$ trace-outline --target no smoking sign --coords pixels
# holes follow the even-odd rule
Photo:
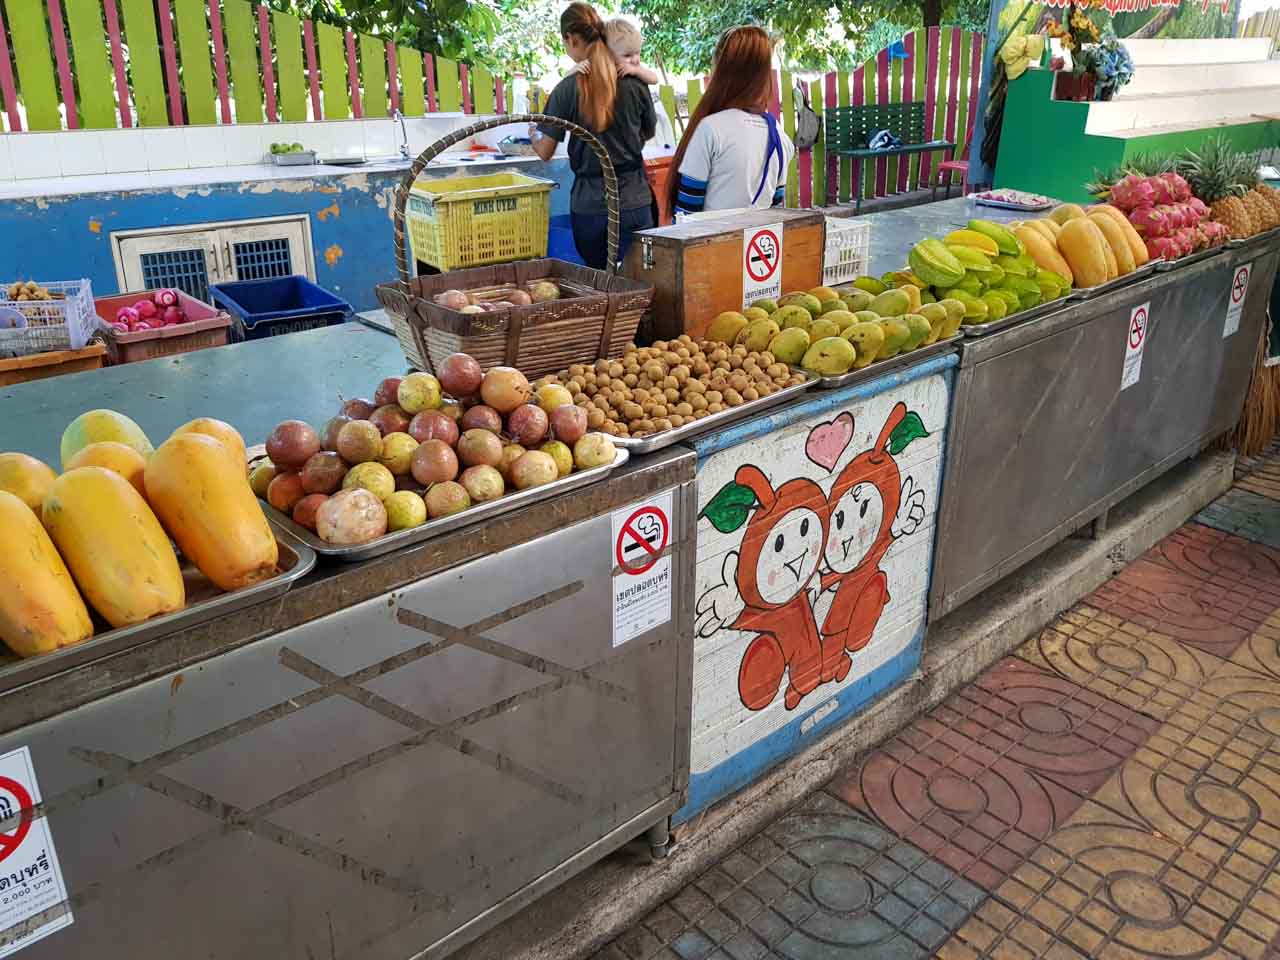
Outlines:
[[[1138,383],[1140,379],[1143,353],[1148,336],[1150,321],[1150,302],[1132,308],[1128,324],[1120,390],[1124,390]]]
[[[777,299],[781,293],[781,265],[783,254],[783,227],[781,223],[746,228],[743,232],[742,262],[743,290],[742,304],[743,308],[760,299]]]
[[[1234,269],[1229,290],[1227,307],[1225,316],[1223,334],[1224,338],[1231,336],[1239,329],[1247,296],[1252,267],[1252,262],[1238,266]]]
[[[673,530],[672,512],[674,498],[671,489],[612,513],[612,644],[614,648],[671,620],[673,563],[670,549]]]

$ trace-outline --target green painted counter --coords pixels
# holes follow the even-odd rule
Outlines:
[[[407,365],[397,339],[355,322],[318,330],[287,335],[0,388],[0,449],[26,452],[59,469],[59,442],[65,426],[84,410],[106,407],[132,416],[157,445],[176,427],[198,416],[215,416],[234,425],[251,445],[262,441],[279,421],[296,417],[319,427],[336,412],[343,398],[372,395],[382,377],[404,374]]]

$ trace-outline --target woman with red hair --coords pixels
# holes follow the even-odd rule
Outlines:
[[[648,87],[633,75],[621,76],[606,41],[603,22],[591,4],[575,1],[563,12],[559,23],[566,52],[575,63],[587,63],[588,70],[572,72],[555,86],[543,112],[585,127],[599,138],[612,161],[618,181],[620,208],[620,231],[619,260],[624,257],[634,232],[656,226],[656,206],[644,167],[643,148],[656,130],[656,115]],[[587,144],[575,136],[569,142],[569,161],[575,176],[571,196],[571,219],[576,249],[586,264],[599,270],[607,265],[607,211],[601,165]],[[549,160],[566,133],[561,128],[540,125],[533,139],[533,149],[542,160]]]
[[[783,203],[787,173],[796,149],[768,109],[772,91],[772,40],[759,26],[736,26],[724,32],[717,45],[709,84],[687,127],[676,152],[668,185],[672,209],[689,213],[725,209],[779,206]]]

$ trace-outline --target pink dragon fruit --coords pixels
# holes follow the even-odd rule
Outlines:
[[[1157,206],[1163,204],[1170,204],[1176,202],[1175,190],[1172,184],[1161,176],[1149,177],[1148,179],[1153,191],[1154,202]]]
[[[1173,233],[1187,226],[1182,212],[1180,208],[1173,204],[1161,204],[1155,208],[1157,212],[1163,216],[1168,226],[1167,233]]]
[[[1151,184],[1144,178],[1129,174],[1111,187],[1110,202],[1114,205],[1127,212],[1146,206],[1151,206],[1156,202],[1154,191]]]
[[[1147,205],[1133,210],[1129,213],[1129,220],[1139,234],[1146,238],[1154,238],[1163,237],[1171,233],[1172,228],[1166,216],[1154,207]]]
[[[1187,227],[1177,231],[1174,236],[1181,246],[1184,255],[1193,252],[1198,248],[1200,239],[1198,231],[1195,227]]]
[[[1204,216],[1197,208],[1188,202],[1182,201],[1177,205],[1183,210],[1184,218],[1189,225],[1198,225]]]
[[[1209,246],[1214,247],[1220,246],[1226,242],[1229,238],[1229,233],[1225,225],[1217,221],[1211,220],[1205,220],[1200,224],[1200,228],[1205,235]]]
[[[1206,204],[1197,197],[1191,196],[1186,202],[1197,214],[1201,220],[1208,218],[1211,214]]]
[[[1189,200],[1192,195],[1189,183],[1179,174],[1175,172],[1169,172],[1161,175],[1161,178],[1171,185],[1176,202],[1183,202]]]
[[[1152,260],[1160,259],[1171,260],[1177,259],[1181,254],[1179,245],[1176,239],[1172,237],[1157,237],[1146,239],[1146,245],[1149,256]]]

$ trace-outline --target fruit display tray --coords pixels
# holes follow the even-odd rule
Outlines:
[[[772,394],[676,428],[637,438],[616,436],[612,438],[616,446],[638,455],[660,450],[675,443],[718,430],[728,425],[745,419],[788,400],[807,390],[820,380],[815,374],[804,372],[807,378],[804,383],[788,386]]]
[[[1062,310],[1067,304],[1066,296],[1014,314],[990,323],[965,325],[961,329],[965,337],[980,338],[995,334],[1015,326],[1034,321]]]
[[[886,360],[876,361],[866,367],[834,376],[826,376],[816,379],[816,388],[821,389],[832,389],[844,387],[871,380],[883,375],[897,371],[936,356],[949,352],[962,338],[962,334],[958,333],[951,337]]]
[[[282,596],[315,566],[317,558],[313,550],[270,517],[270,510],[268,515],[280,551],[276,577],[231,593],[221,592],[179,554],[188,602],[183,610],[150,619],[135,625],[106,630],[81,643],[46,654],[26,658],[0,657],[0,693],[122,652],[188,628]]]
[[[978,205],[1023,212],[1036,212],[1051,209],[1055,204],[1052,200],[1039,204],[1019,203],[1007,201],[1003,201],[985,197],[979,194],[971,194],[966,197]]]
[[[428,521],[416,527],[388,533],[370,542],[356,545],[332,545],[263,501],[263,508],[272,523],[282,527],[317,554],[344,562],[357,562],[377,557],[404,547],[420,543],[480,521],[490,519],[588,485],[603,479],[628,461],[630,454],[627,449],[617,448],[613,463],[572,473],[568,476],[545,485],[507,494],[497,499],[474,506],[460,513]]]
[[[1163,273],[1201,262],[1219,254],[1229,246],[1228,245],[1214,247],[1172,260],[1161,259],[1154,262],[1154,272]]]
[[[1247,246],[1263,245],[1280,236],[1280,227],[1270,229],[1246,238],[1236,239],[1229,240],[1224,246],[1228,249],[1236,249]]]
[[[1078,302],[1091,299],[1147,277],[1154,272],[1158,261],[1150,261],[1128,274],[1095,286],[1084,288],[1074,288],[1064,299],[1069,302]]]

